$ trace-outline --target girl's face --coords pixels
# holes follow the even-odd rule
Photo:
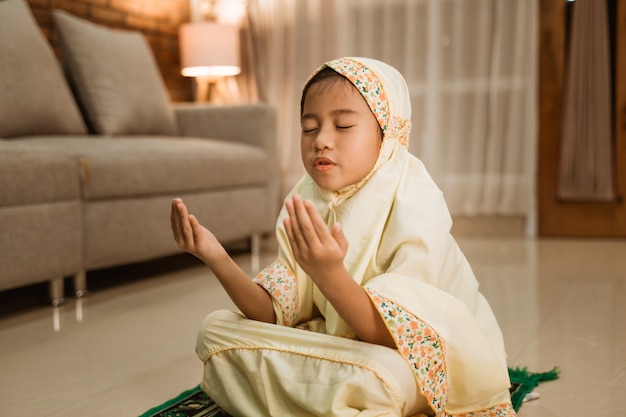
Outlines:
[[[330,191],[335,191],[360,181],[372,170],[377,159],[382,140],[379,125],[364,99],[350,82],[342,78],[334,77],[316,82],[306,92],[301,119],[301,154],[306,171],[321,188]]]

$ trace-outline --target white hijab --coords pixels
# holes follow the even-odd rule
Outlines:
[[[475,410],[497,409],[505,415],[513,415],[508,392],[509,381],[501,332],[489,305],[478,290],[478,283],[468,263],[450,233],[452,222],[442,194],[419,159],[408,152],[411,109],[409,92],[403,77],[396,69],[382,62],[366,58],[343,58],[326,63],[316,71],[328,66],[348,79],[363,96],[382,128],[383,138],[379,156],[371,172],[361,181],[332,193],[318,187],[309,175],[304,175],[287,197],[298,194],[314,203],[329,226],[339,221],[349,242],[348,252],[344,261],[346,269],[368,294],[389,328],[399,350],[415,371],[416,380],[438,414],[443,415]],[[306,326],[333,335],[355,338],[354,334],[294,259],[283,224],[287,212],[283,206],[277,224],[277,236],[279,244],[279,260],[295,275],[299,300],[297,322],[324,321],[322,326]],[[415,342],[423,337],[406,326],[407,321],[433,335],[435,343]],[[425,369],[432,369],[434,363],[437,370],[434,376],[419,374]],[[278,324],[291,324],[286,322],[277,308]],[[426,359],[414,359],[415,354],[424,356],[426,351]],[[399,316],[405,317],[404,322],[397,322]],[[323,319],[315,318],[319,310]]]

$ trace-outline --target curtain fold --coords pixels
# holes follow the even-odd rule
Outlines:
[[[237,90],[234,97],[237,97],[237,102],[242,103],[254,103],[259,101],[259,93],[257,83],[257,75],[254,69],[258,67],[257,58],[254,53],[254,46],[253,39],[250,27],[250,21],[248,17],[241,22],[240,32],[241,66],[242,72],[237,76],[232,78],[236,84],[234,88]]]
[[[535,220],[537,100],[538,0],[249,0],[249,10],[257,57],[257,72],[262,99],[276,106],[279,114],[279,160],[282,176],[281,195],[285,194],[303,173],[299,149],[299,103],[301,89],[308,75],[323,62],[342,56],[367,56],[388,62],[404,74],[411,93],[413,112],[410,150],[422,160],[443,192],[453,215],[520,215],[526,217],[528,232],[533,233]]]
[[[615,198],[613,157],[611,65],[607,8],[606,0],[578,0],[574,3],[569,37],[570,43],[566,69],[564,92],[564,106],[560,154],[559,177],[557,196],[562,200],[586,201],[599,200],[610,201]]]

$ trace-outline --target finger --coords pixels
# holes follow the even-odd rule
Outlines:
[[[295,196],[290,200],[286,201],[285,205],[288,213],[289,225],[293,241],[297,248],[301,250],[305,249],[307,245],[306,240],[303,235],[299,218],[296,212],[296,201]]]
[[[283,219],[283,224],[293,253],[298,263],[300,259],[301,249],[301,239],[297,238],[294,232],[293,222],[291,218],[288,216]],[[287,201],[286,204],[287,211],[293,213],[293,205],[291,201]]]
[[[288,219],[288,217],[283,220],[283,224],[289,241],[294,252],[299,250],[298,249],[298,245],[296,240],[295,239],[292,228],[292,224],[289,217]]]
[[[303,204],[307,213],[308,218],[314,231],[316,235],[321,241],[323,243],[327,242],[332,236],[329,232],[328,227],[322,218],[319,212],[311,200],[305,200]]]
[[[177,231],[179,238],[179,244],[181,243],[187,246],[191,243],[193,243],[193,233],[191,225],[189,220],[189,216],[186,205],[181,201],[176,207],[176,215],[178,219],[177,224]]]
[[[178,220],[176,215],[177,211],[177,205],[181,202],[182,202],[180,199],[176,198],[172,200],[171,204],[170,219],[173,231],[174,230],[174,226],[178,223]]]
[[[177,240],[180,235],[181,226],[181,222],[179,204],[183,204],[181,199],[173,199],[171,205],[171,225],[172,231],[176,240]]]
[[[293,199],[294,207],[294,211],[297,221],[298,227],[303,238],[310,246],[319,242],[319,237],[314,226],[308,211],[302,198],[297,194]]]
[[[207,229],[203,226],[195,215],[191,214],[188,216],[190,225],[194,240],[194,242],[198,242]]]
[[[336,242],[337,242],[344,253],[346,253],[349,245],[349,242],[343,231],[343,229],[339,223],[335,223],[331,229],[331,233]]]
[[[197,218],[195,215],[189,215],[189,222],[191,227],[192,233],[192,237],[194,245],[196,245],[200,240],[200,239],[202,232],[202,227]]]

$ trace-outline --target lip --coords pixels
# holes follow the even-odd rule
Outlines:
[[[321,172],[330,170],[336,166],[336,163],[332,160],[328,158],[324,157],[318,157],[314,159],[313,163],[314,169]]]

